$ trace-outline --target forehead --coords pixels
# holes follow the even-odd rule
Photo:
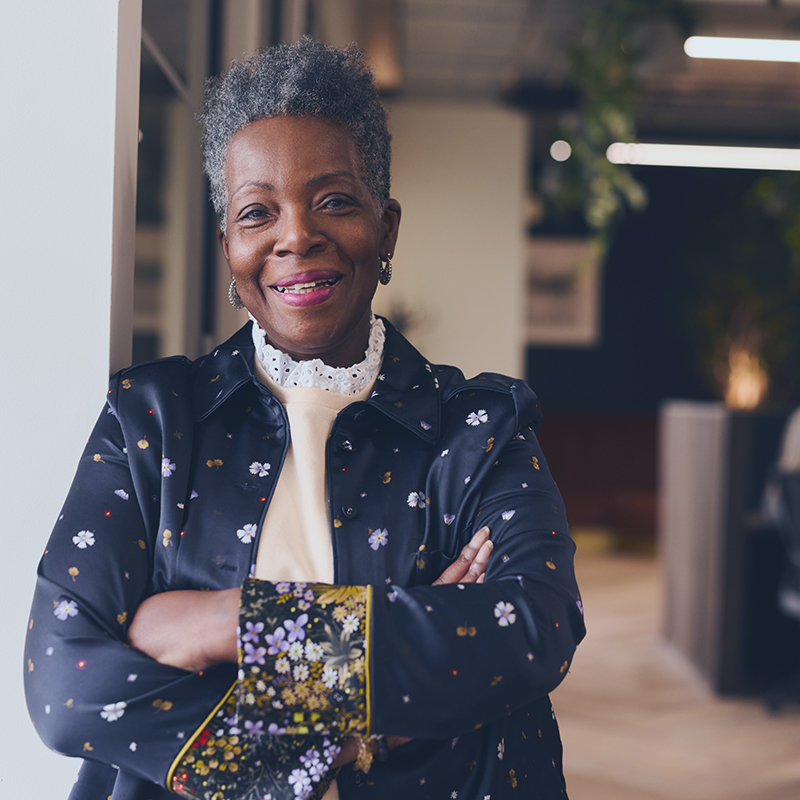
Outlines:
[[[226,155],[225,169],[230,193],[234,191],[243,181],[258,180],[271,183],[275,180],[286,181],[295,177],[304,179],[334,172],[348,172],[363,181],[362,161],[354,136],[344,124],[330,118],[318,116],[277,116],[251,122],[236,132],[230,139]]]

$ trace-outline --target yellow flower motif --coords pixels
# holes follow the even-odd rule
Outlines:
[[[365,591],[363,587],[357,586],[339,586],[324,592],[314,600],[315,604],[322,605],[337,604],[345,602],[349,598],[363,598]]]

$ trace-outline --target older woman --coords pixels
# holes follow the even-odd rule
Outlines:
[[[389,195],[389,137],[382,108],[360,55],[304,41],[270,50],[209,83],[203,124],[206,165],[232,279],[229,296],[253,321],[203,359],[172,358],[131,367],[116,376],[40,566],[27,646],[28,704],[38,731],[50,748],[85,759],[72,799],[154,800],[169,794],[216,800],[306,797],[423,798],[565,797],[559,735],[547,694],[563,679],[584,629],[563,505],[534,436],[541,419],[535,396],[523,382],[487,373],[469,381],[454,367],[432,365],[370,307],[378,282],[389,282],[401,208]]]

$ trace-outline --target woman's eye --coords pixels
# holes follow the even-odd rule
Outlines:
[[[355,204],[349,199],[342,196],[332,196],[325,199],[321,204],[323,208],[336,211],[350,208]]]
[[[241,222],[254,222],[263,220],[268,216],[268,212],[264,208],[256,207],[243,210],[236,219]]]

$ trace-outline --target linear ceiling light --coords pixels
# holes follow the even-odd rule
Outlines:
[[[800,171],[800,149],[720,146],[629,143],[616,142],[610,145],[606,154],[609,161],[616,164],[636,164],[640,165],[748,169],[792,171]]]
[[[764,39],[726,37],[692,36],[685,41],[684,48],[687,55],[696,58],[743,60],[758,61],[800,62],[800,40]]]

